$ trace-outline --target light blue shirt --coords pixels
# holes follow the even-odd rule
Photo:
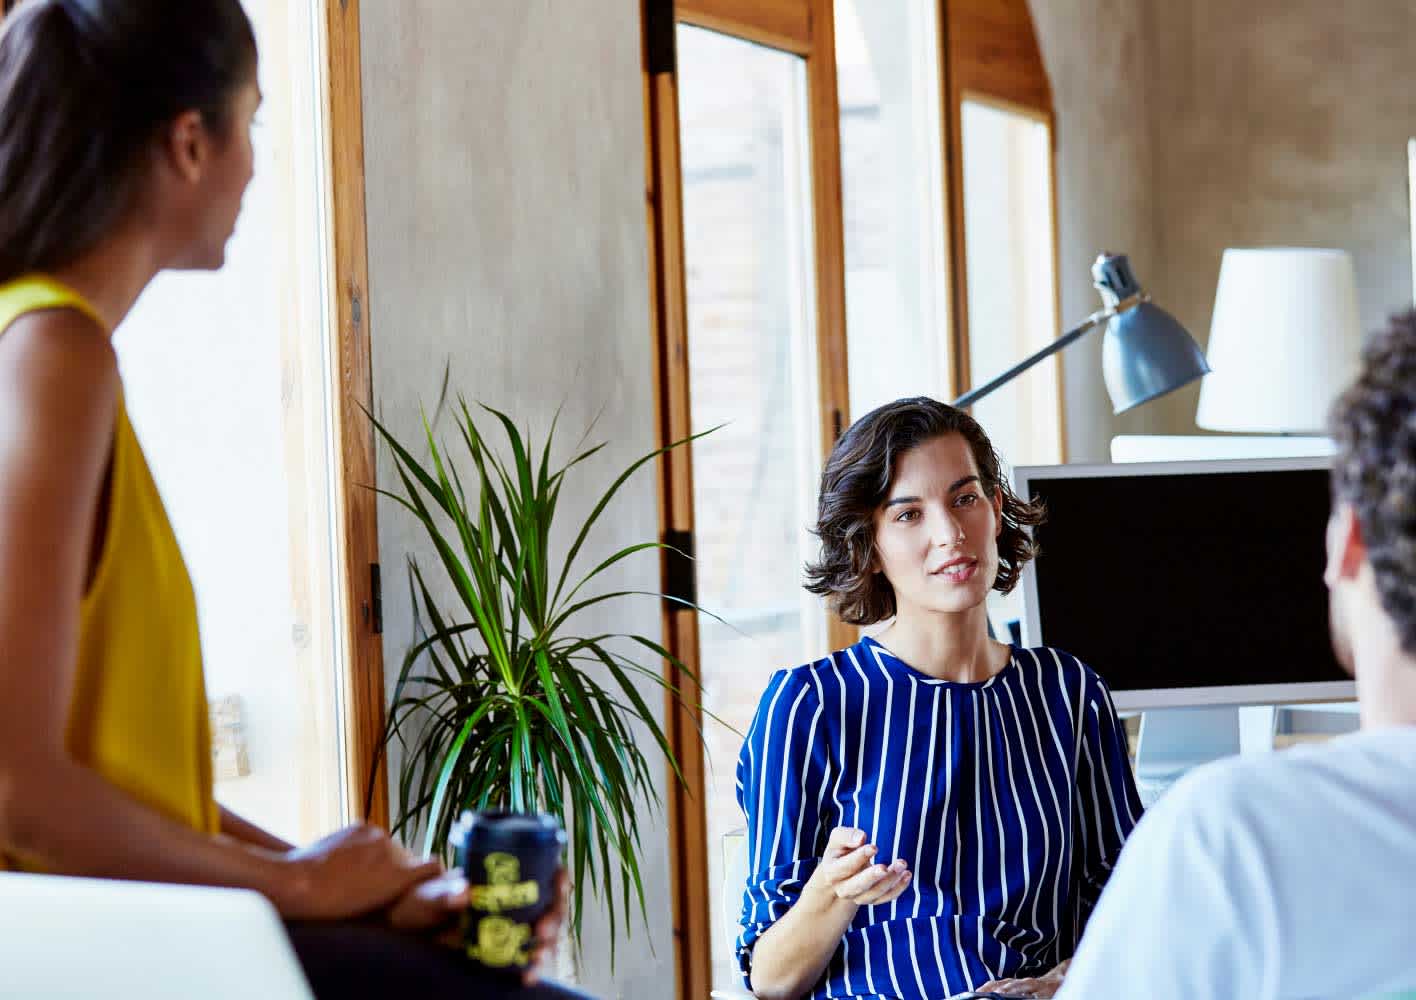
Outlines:
[[[1150,809],[1133,834],[1092,919],[1059,995],[1060,1000],[1083,1000],[1142,995],[1151,1000],[1192,1000],[1219,996],[1258,1000],[1337,1000],[1416,989],[1416,726],[1358,732],[1321,746],[1296,748],[1275,754],[1232,759],[1205,767],[1187,776]]]

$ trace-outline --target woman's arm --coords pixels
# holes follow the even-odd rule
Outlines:
[[[822,858],[816,856],[821,838],[820,805],[833,768],[826,733],[820,725],[822,706],[812,682],[799,670],[776,673],[765,691],[738,762],[739,800],[747,820],[750,873],[746,891],[740,952],[751,990],[762,1000],[791,1000],[808,992],[820,980],[861,904],[894,900],[908,884],[909,874],[902,861],[890,866],[872,864],[876,849],[859,829],[838,828],[830,832]]]
[[[295,847],[247,820],[222,805],[220,811],[220,829],[223,834],[238,841],[280,854],[293,850]]]
[[[867,843],[862,830],[840,827],[834,829],[820,863],[792,907],[763,934],[754,947],[751,974],[751,986],[758,1000],[795,1000],[807,993],[820,978],[861,905],[889,903],[904,893],[912,877],[903,861],[898,860],[889,865],[872,864],[877,848]]]
[[[0,339],[0,849],[51,871],[108,877],[246,887],[265,893],[287,917],[339,917],[365,912],[387,904],[440,866],[416,863],[380,832],[358,827],[314,853],[286,859],[265,850],[191,830],[145,806],[68,756],[65,738],[75,674],[80,600],[88,581],[94,525],[109,459],[118,387],[115,357],[107,339],[92,321],[73,311],[54,311],[21,318]]]

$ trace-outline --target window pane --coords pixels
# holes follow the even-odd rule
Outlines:
[[[1032,115],[966,99],[962,111],[966,263],[971,385],[980,385],[1053,340],[1058,334],[1054,264],[1050,126]],[[1052,464],[1061,460],[1057,360],[1045,361],[977,404],[973,412],[1009,464]]]
[[[256,169],[224,270],[214,274],[163,274],[146,293],[116,338],[129,409],[182,546],[197,595],[209,697],[219,718],[213,729],[220,802],[288,839],[302,840],[336,827],[344,816],[337,679],[342,675],[333,496],[323,207],[327,188],[323,166],[318,35],[323,6],[321,1],[246,0],[259,40],[264,101],[255,132]]]
[[[812,523],[820,461],[816,350],[811,282],[809,195],[804,66],[799,58],[692,27],[679,28],[679,70],[692,426],[695,432],[727,424],[692,446],[699,602],[731,623],[729,628],[700,615],[700,647],[705,709],[745,733],[771,671],[815,657],[826,648],[825,619],[820,603],[802,589],[802,566],[815,550],[806,527]],[[708,741],[707,806],[715,988],[736,986],[732,953],[740,889],[724,903],[723,836],[743,825],[735,794],[735,766],[742,738],[712,722],[704,730]]]
[[[898,397],[922,394],[949,399],[947,278],[944,227],[937,5],[935,0],[835,0],[843,192],[850,403],[853,418]]]

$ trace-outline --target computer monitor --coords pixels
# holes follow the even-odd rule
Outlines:
[[[1019,467],[1013,475],[1018,495],[1041,498],[1048,507],[1048,521],[1034,530],[1041,551],[1022,574],[1024,645],[1061,647],[1087,663],[1108,682],[1119,710],[1333,701],[1355,697],[1355,685],[1335,660],[1329,640],[1324,538],[1330,507],[1330,457]]]

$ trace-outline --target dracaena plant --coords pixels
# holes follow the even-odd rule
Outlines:
[[[568,549],[559,559],[552,551],[552,532],[567,479],[605,446],[580,448],[559,467],[551,462],[555,422],[539,450],[506,414],[485,406],[483,419],[499,424],[506,443],[501,451],[490,445],[465,401],[459,400],[457,425],[462,469],[437,441],[425,414],[422,462],[370,414],[379,435],[390,449],[402,491],[377,490],[413,514],[435,549],[443,584],[455,594],[455,609],[441,609],[426,576],[431,570],[409,558],[409,585],[414,611],[414,639],[403,659],[387,722],[384,746],[397,742],[403,751],[395,832],[422,831],[425,853],[447,857],[450,826],[463,809],[543,810],[560,818],[569,835],[568,860],[574,885],[593,888],[608,912],[612,942],[617,924],[629,928],[634,905],[645,916],[645,897],[639,864],[640,818],[645,801],[657,808],[661,801],[655,780],[664,773],[642,750],[635,729],[642,726],[677,780],[683,781],[674,752],[639,686],[645,681],[683,697],[662,675],[667,660],[696,687],[692,673],[655,639],[632,631],[583,634],[576,629],[579,612],[612,602],[661,594],[628,590],[596,591],[612,566],[664,544],[650,540],[618,550],[578,577],[574,570],[593,529],[623,485],[644,466],[683,441],[644,455],[622,471],[580,522]],[[586,893],[574,893],[571,935],[578,945]]]

